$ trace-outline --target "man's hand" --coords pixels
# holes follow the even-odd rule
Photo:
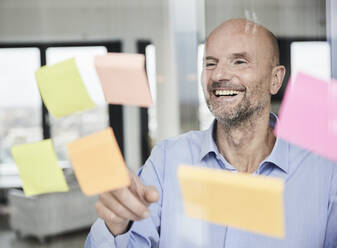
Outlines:
[[[99,199],[96,204],[96,209],[99,217],[103,219],[106,225],[112,233],[115,236],[126,232],[126,230],[130,221],[137,221],[149,217],[150,213],[148,207],[152,203],[156,202],[159,198],[159,194],[155,187],[143,185],[139,178],[133,172],[129,171],[129,174],[131,183],[129,187],[127,187],[100,194]]]

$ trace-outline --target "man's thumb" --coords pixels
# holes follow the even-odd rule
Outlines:
[[[153,203],[159,200],[159,194],[157,190],[154,186],[145,186],[145,193],[144,191],[145,200],[149,203]]]

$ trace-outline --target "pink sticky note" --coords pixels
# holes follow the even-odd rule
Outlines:
[[[299,72],[288,85],[284,97],[279,114],[279,120],[276,126],[275,131],[277,135],[291,143],[295,144],[316,153],[329,159],[337,161],[337,80],[325,81]]]
[[[95,65],[103,90],[106,101],[111,104],[121,104],[134,105],[146,107],[152,105],[152,100],[149,86],[145,70],[145,56],[141,54],[113,53],[102,56],[95,56]]]

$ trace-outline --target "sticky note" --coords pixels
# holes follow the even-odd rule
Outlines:
[[[202,167],[181,165],[178,169],[178,176],[184,203],[184,209],[187,216],[204,220],[218,224],[226,225],[254,232],[279,238],[284,238],[284,217],[283,196],[284,184],[281,179],[263,176],[229,172],[222,170]]]
[[[128,171],[113,132],[111,128],[107,128],[102,131],[78,139],[71,143],[67,147],[68,153],[76,176],[83,192],[87,195],[92,195],[101,193],[130,185],[130,180],[128,175]]]
[[[51,140],[47,139],[39,142],[19,145],[12,147],[11,152],[18,168],[19,174],[23,185],[23,189],[26,196],[29,196],[54,192],[64,192],[69,191],[63,172],[58,163],[57,157]]]
[[[279,120],[275,128],[275,134],[291,143],[295,144],[316,153],[329,159],[337,161],[337,80],[328,81],[319,79],[299,72],[295,77],[292,77],[292,81],[288,84],[279,113]]]
[[[95,57],[95,65],[102,87],[106,101],[111,104],[118,104],[135,105],[145,107],[152,105],[152,99],[148,82],[145,70],[145,56],[141,54],[113,53],[108,53],[110,54]]]
[[[87,91],[77,68],[74,57],[72,58],[61,62],[51,66],[44,66],[37,70],[35,74],[39,90],[46,107],[53,117],[58,118],[66,116],[76,112],[90,109],[96,106],[95,105]]]

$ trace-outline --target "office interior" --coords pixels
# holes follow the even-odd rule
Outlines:
[[[78,138],[111,126],[114,131],[127,166],[134,171],[138,170],[148,157],[153,146],[162,140],[192,130],[208,128],[213,119],[203,98],[200,80],[204,42],[207,36],[217,25],[231,18],[244,18],[255,21],[271,30],[279,40],[281,64],[286,65],[287,71],[282,89],[272,100],[272,112],[278,113],[289,77],[296,71],[304,70],[323,78],[337,77],[337,2],[332,0],[138,0],[57,0],[0,0],[0,194],[0,248],[37,247],[83,247],[89,228],[97,217],[94,204],[97,198],[84,196],[79,189],[65,148],[66,144]],[[88,73],[90,60],[95,55],[102,55],[108,52],[145,54],[146,69],[154,105],[148,108],[126,105],[110,105],[101,100],[99,93],[91,92],[101,104],[89,111],[64,118],[56,119],[50,116],[37,91],[34,72],[41,66],[55,63],[69,57],[79,56],[83,62],[80,70],[87,74],[89,82],[93,74]],[[71,188],[70,192],[61,194],[48,194],[32,197],[24,197],[20,177],[10,152],[11,146],[52,138],[59,161]],[[35,234],[25,235],[27,229],[36,229]]]

